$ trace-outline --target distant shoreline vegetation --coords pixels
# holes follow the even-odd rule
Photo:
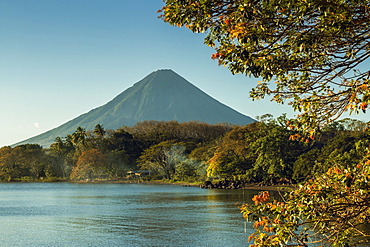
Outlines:
[[[291,191],[297,187],[293,185],[264,185],[257,183],[247,184],[249,183],[240,183],[241,186],[235,187],[234,188],[232,184],[236,181],[221,180],[215,180],[211,183],[212,185],[210,187],[210,181],[199,182],[190,182],[171,180],[161,179],[163,180],[149,180],[136,177],[129,179],[121,180],[97,179],[92,181],[86,180],[73,181],[69,179],[65,178],[45,178],[35,179],[28,177],[24,177],[19,179],[10,181],[0,181],[0,185],[2,183],[70,183],[93,184],[143,184],[166,185],[176,185],[186,187],[198,187],[204,189],[242,189],[253,190],[282,191]],[[225,186],[225,181],[227,185]]]
[[[241,181],[245,184],[252,184],[260,186],[275,186],[300,183],[323,173],[337,161],[348,167],[356,165],[362,157],[362,152],[369,144],[369,134],[365,123],[357,120],[347,119],[335,122],[324,129],[318,139],[309,143],[293,140],[298,134],[285,126],[285,115],[275,119],[270,115],[263,115],[257,122],[243,126],[224,124],[211,124],[195,122],[179,123],[175,121],[146,121],[138,123],[132,127],[123,127],[116,130],[105,130],[103,126],[98,124],[92,132],[80,127],[72,134],[64,137],[56,137],[54,143],[48,148],[44,148],[37,144],[27,144],[14,147],[5,146],[0,149],[0,182],[7,182],[121,182],[152,182],[179,183],[199,185],[206,181]],[[144,176],[138,176],[128,171],[152,171]]]

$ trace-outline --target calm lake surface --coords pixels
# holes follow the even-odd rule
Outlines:
[[[168,185],[130,184],[84,184],[62,183],[8,183],[0,184],[0,246],[7,246],[248,246],[247,237],[252,232],[251,225],[247,225],[245,234],[245,223],[236,203],[250,202],[250,198],[259,191],[243,190],[207,190],[194,187],[187,187]]]

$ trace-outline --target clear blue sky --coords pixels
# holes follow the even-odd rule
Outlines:
[[[218,67],[217,62],[210,59],[213,50],[203,44],[203,34],[195,34],[184,28],[173,27],[158,19],[157,10],[164,6],[161,0],[0,0],[0,117],[0,146],[9,145],[42,133],[58,126],[90,110],[106,103],[114,97],[154,70],[170,68],[204,91],[221,102],[242,113],[254,117],[269,113],[277,117],[284,113],[290,116],[294,115],[289,107],[270,103],[268,99],[255,102],[248,98],[249,89],[257,83],[257,79],[246,77],[241,75],[233,76],[225,67]]]

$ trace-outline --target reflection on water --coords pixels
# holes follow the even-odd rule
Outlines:
[[[251,196],[257,193],[256,191],[242,190],[205,190],[197,188],[166,185],[126,184],[93,184],[43,183],[15,184],[0,184],[0,242],[2,246],[248,246],[244,229],[244,221],[236,205],[250,200]]]

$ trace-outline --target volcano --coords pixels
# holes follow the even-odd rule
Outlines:
[[[207,94],[173,71],[168,69],[153,72],[121,93],[109,102],[103,105],[77,117],[49,131],[18,143],[16,145],[31,143],[39,144],[45,147],[49,146],[57,136],[63,137],[73,133],[79,126],[92,131],[97,124],[103,125],[105,129],[116,129],[123,126],[132,126],[139,122],[147,120],[166,121],[174,120],[180,122],[197,121],[211,124],[220,123],[228,123],[236,125],[245,125],[254,122],[255,120],[234,110],[218,101]]]

